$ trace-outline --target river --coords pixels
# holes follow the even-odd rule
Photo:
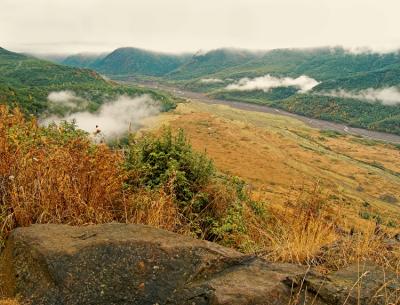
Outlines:
[[[169,92],[176,96],[183,98],[195,100],[205,103],[227,105],[238,109],[288,116],[299,120],[311,127],[323,130],[332,130],[353,135],[360,136],[370,139],[398,144],[400,144],[400,136],[398,135],[382,132],[373,131],[365,129],[352,127],[344,124],[334,122],[311,118],[289,112],[264,105],[255,104],[243,102],[231,101],[210,98],[206,95],[202,93],[181,90],[181,89],[173,87],[158,84],[158,83],[149,82],[147,83],[141,83],[142,86],[155,89],[161,89]]]

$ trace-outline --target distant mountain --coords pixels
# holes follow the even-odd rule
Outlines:
[[[49,106],[48,96],[50,92],[67,90],[72,91],[81,98],[87,101],[87,106],[89,110],[96,110],[101,103],[121,94],[132,95],[130,96],[146,93],[152,95],[156,99],[164,103],[165,108],[173,107],[174,101],[169,97],[151,90],[129,86],[123,86],[106,80],[93,70],[65,66],[21,54],[16,53],[0,48],[0,104],[7,104],[13,106],[18,106],[27,113],[36,114],[40,114],[49,110]]]
[[[34,53],[28,52],[30,53],[20,53],[22,54],[30,57],[34,57],[38,59],[46,60],[51,62],[60,64],[69,56],[71,55],[67,54],[49,53]]]
[[[188,79],[195,78],[216,73],[222,70],[240,67],[242,65],[258,58],[262,55],[262,53],[246,51],[247,50],[231,49],[218,49],[203,53],[196,53],[191,59],[181,66],[166,76],[175,79]]]
[[[90,68],[95,66],[98,65],[101,60],[109,54],[107,53],[81,53],[77,54],[71,55],[62,60],[61,63],[68,66],[75,67]]]
[[[88,69],[74,68],[56,64],[51,62],[16,53],[0,48],[0,81],[5,82],[9,85],[20,86],[43,86],[52,85],[50,86],[82,83],[105,84],[106,82],[98,73]]]
[[[162,76],[176,69],[186,61],[189,55],[174,55],[163,53],[158,53],[136,48],[119,48],[114,51],[103,58],[89,65],[89,67],[95,69],[95,70],[108,75],[132,75],[155,76]]]
[[[262,56],[258,56],[249,60],[246,57],[242,62],[238,61],[237,64],[228,66],[220,65],[220,67],[208,75],[209,77],[224,78],[234,78],[262,76],[268,74],[280,76],[287,76],[296,77],[302,75],[306,75],[320,81],[324,81],[341,78],[345,78],[362,73],[367,73],[384,69],[399,69],[400,59],[400,52],[386,54],[370,53],[365,53],[357,54],[351,53],[341,48],[316,48],[314,49],[278,49],[265,52]],[[182,76],[174,74],[174,78],[185,78],[187,73],[183,73],[177,70]]]
[[[363,53],[357,54],[351,53],[339,47],[333,48],[324,48],[302,49],[279,49],[254,52],[246,50],[225,48],[193,54],[178,55],[153,52],[136,48],[119,48],[108,54],[93,54],[85,53],[73,55],[64,59],[61,63],[69,66],[93,69],[101,73],[112,77],[137,76],[148,76],[161,77],[168,80],[189,81],[204,78],[231,79],[236,80],[245,77],[255,77],[269,74],[282,77],[297,77],[301,75],[306,75],[313,78],[322,83],[319,88],[324,88],[325,82],[329,83],[328,88],[347,83],[351,85],[353,89],[367,87],[374,83],[375,78],[381,79],[373,86],[390,85],[400,83],[397,76],[400,69],[400,53],[396,52],[384,54],[372,53]],[[338,83],[338,79],[344,79]]]
[[[396,52],[384,54],[372,53],[363,53],[357,54],[351,53],[341,48],[321,48],[317,49],[282,49],[269,51],[253,59],[246,59],[221,68],[212,73],[199,67],[191,68],[191,74],[181,68],[172,73],[172,77],[179,80],[186,89],[204,92],[221,99],[264,104],[311,117],[334,121],[348,124],[352,126],[400,134],[400,94],[395,92],[400,92],[400,53]],[[299,92],[299,88],[283,86],[263,91],[259,89],[241,91],[227,88],[227,86],[243,78],[254,78],[268,74],[280,79],[288,77],[295,78],[304,75],[315,79],[320,83],[307,93]],[[205,78],[218,81],[214,82],[203,82]],[[374,100],[372,96],[378,96],[382,99]],[[197,74],[198,70],[208,74]],[[369,93],[369,101],[364,97]],[[260,78],[258,85],[262,83]]]

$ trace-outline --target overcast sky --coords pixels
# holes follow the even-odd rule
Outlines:
[[[400,47],[400,0],[0,0],[0,45],[15,51],[24,51],[66,53],[88,51],[92,52],[107,51],[123,46],[132,46],[154,50],[172,52],[207,50],[220,47],[232,47],[254,49],[267,49],[289,47],[306,47],[336,45],[343,45],[349,47],[367,47],[378,50],[386,50]]]

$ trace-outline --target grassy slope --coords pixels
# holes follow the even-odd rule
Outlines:
[[[297,120],[282,116],[237,110],[226,106],[209,105],[195,102],[179,105],[172,119],[167,120],[172,127],[184,129],[196,149],[207,152],[221,170],[231,174],[240,176],[253,185],[256,195],[272,203],[282,205],[288,200],[295,200],[296,196],[306,187],[318,181],[329,193],[329,203],[340,207],[340,211],[343,215],[344,226],[363,226],[375,217],[383,219],[385,224],[396,224],[399,228],[400,203],[388,203],[384,201],[385,195],[392,195],[400,202],[400,150],[393,146],[364,140],[354,137],[319,132],[306,126]]]

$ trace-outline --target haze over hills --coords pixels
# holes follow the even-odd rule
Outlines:
[[[175,55],[148,51],[136,48],[119,48],[109,54],[91,55],[80,54],[67,57],[62,63],[68,65],[78,67],[88,67],[103,73],[113,75],[135,75],[158,76],[164,75],[176,69],[187,60],[190,55]]]
[[[78,53],[80,54],[70,55],[64,58],[59,63],[69,66],[76,67],[80,67],[89,68],[96,65],[96,64],[109,54],[107,53]]]
[[[258,58],[261,54],[257,52],[252,52],[244,50],[234,49],[217,49],[205,53],[201,52],[194,54],[192,58],[186,62],[181,66],[167,75],[170,78],[179,80],[190,79],[212,74],[228,68],[238,66]]]
[[[63,60],[64,64],[80,67],[89,67],[110,75],[154,75],[161,76],[166,75],[170,78],[180,80],[191,79],[209,75],[224,77],[239,78],[243,76],[250,77],[261,76],[267,74],[298,76],[305,74],[321,81],[345,78],[352,76],[362,76],[355,74],[370,73],[377,73],[383,70],[393,71],[400,68],[400,52],[384,53],[375,53],[371,52],[359,53],[352,53],[340,47],[326,48],[296,49],[278,49],[267,51],[253,51],[225,48],[191,54],[177,55],[149,51],[136,48],[119,48],[107,55],[101,54],[82,54],[72,55]]]

